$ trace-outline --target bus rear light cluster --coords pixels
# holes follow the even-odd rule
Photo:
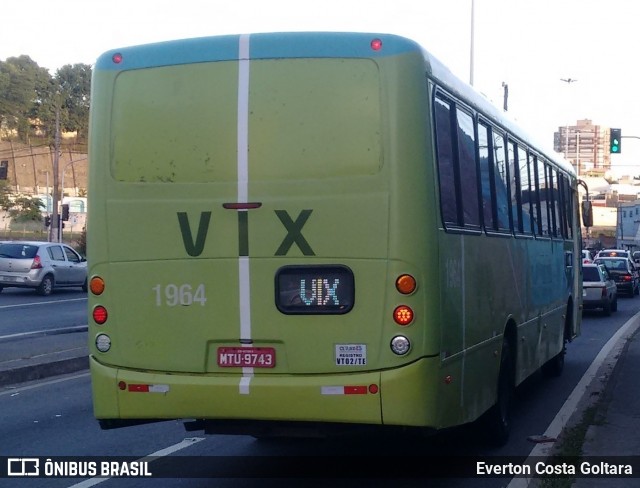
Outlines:
[[[411,274],[400,274],[395,281],[395,288],[401,295],[408,296],[414,293],[417,288],[417,281]],[[396,307],[393,312],[393,320],[398,326],[405,327],[410,325],[414,319],[414,312],[412,308],[405,303]],[[411,348],[411,343],[409,339],[402,335],[397,335],[390,340],[390,348],[393,353],[398,356],[404,356],[408,354]]]
[[[89,285],[89,289],[93,295],[100,296],[105,290],[106,285],[104,279],[99,276],[93,276],[90,280]],[[108,319],[108,310],[102,305],[96,305],[92,311],[92,318],[97,325],[104,325]],[[106,333],[101,333],[96,336],[95,343],[97,350],[103,353],[108,352],[111,347],[111,338]]]

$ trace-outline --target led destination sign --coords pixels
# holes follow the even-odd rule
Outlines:
[[[354,280],[352,271],[345,266],[333,265],[329,266],[320,265],[316,266],[287,266],[279,269],[276,275],[276,305],[281,312],[287,314],[343,314],[349,312],[353,306],[354,300]]]

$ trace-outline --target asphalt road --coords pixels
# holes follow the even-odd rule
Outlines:
[[[102,432],[93,417],[88,373],[83,373],[4,388],[0,392],[0,456],[22,457],[29,456],[53,457],[58,456],[131,456],[137,460],[150,455],[188,456],[189,468],[176,467],[175,478],[162,479],[97,479],[78,486],[89,486],[98,481],[105,487],[173,486],[188,487],[217,486],[328,486],[425,486],[425,479],[405,479],[401,468],[403,461],[427,462],[437,455],[447,455],[445,462],[453,463],[462,456],[527,456],[534,445],[528,438],[543,433],[604,344],[619,328],[640,310],[640,298],[620,298],[618,311],[608,318],[597,312],[585,312],[581,336],[569,345],[564,374],[560,378],[548,379],[536,374],[517,390],[512,438],[506,446],[496,449],[485,447],[471,428],[454,429],[427,440],[401,439],[261,441],[245,436],[206,436],[199,432],[186,432],[179,420]],[[86,324],[86,302],[81,294],[69,291],[47,297],[37,297],[28,292],[0,294],[0,335],[49,327],[71,326]],[[194,472],[203,477],[218,474],[221,456],[229,456],[228,462],[244,458],[250,470],[250,463],[263,456],[277,456],[298,465],[311,461],[326,467],[328,477],[346,462],[371,470],[369,479],[265,479],[237,478],[217,479],[191,478]],[[61,479],[0,479],[1,486],[71,487],[83,482],[83,478]],[[488,478],[428,481],[429,486],[466,487],[505,487],[510,478]]]

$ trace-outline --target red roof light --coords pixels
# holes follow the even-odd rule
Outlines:
[[[373,39],[371,42],[371,48],[375,51],[380,51],[382,48],[382,41],[379,39]]]

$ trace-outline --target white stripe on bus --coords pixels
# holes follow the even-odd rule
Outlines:
[[[238,101],[237,112],[237,171],[238,175],[237,196],[237,203],[246,203],[248,199],[248,128],[249,106],[249,74],[250,70],[249,35],[240,35],[239,42]],[[251,342],[250,285],[250,279],[249,260],[248,256],[239,256],[238,272],[239,276],[240,337],[241,341]],[[253,368],[247,367],[243,369],[243,376],[240,381],[239,388],[239,394],[249,394],[250,381],[253,374]]]

